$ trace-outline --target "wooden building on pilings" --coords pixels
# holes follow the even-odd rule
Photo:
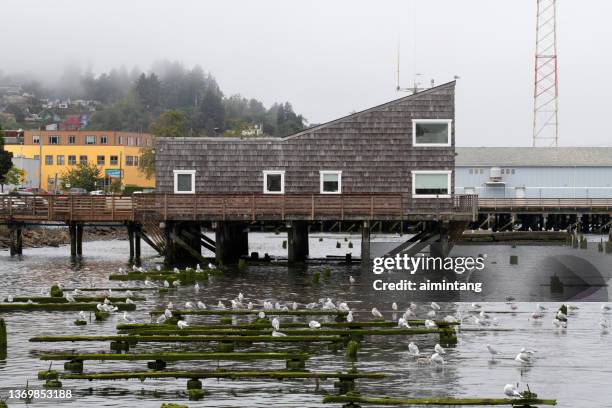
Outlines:
[[[461,230],[473,216],[476,208],[470,197],[454,196],[455,138],[454,81],[281,138],[234,138],[216,137],[156,138],[156,195],[142,198],[151,200],[158,212],[149,215],[161,218],[166,242],[166,262],[171,265],[178,261],[198,260],[202,243],[201,225],[212,222],[216,233],[214,245],[217,259],[225,263],[231,263],[248,254],[248,230],[251,223],[260,221],[286,225],[288,233],[288,256],[290,261],[304,261],[308,255],[308,231],[311,224],[322,221],[356,221],[360,223],[362,235],[362,259],[369,259],[370,225],[376,221],[420,222],[434,253],[445,256],[450,248],[449,233]]]

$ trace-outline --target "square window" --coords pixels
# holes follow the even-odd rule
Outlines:
[[[114,155],[116,156],[111,155],[110,158],[110,164],[113,165],[118,165],[118,156]]]
[[[108,143],[107,138],[107,136],[101,136],[100,139],[100,144],[102,144],[106,145]]]
[[[134,164],[134,156],[125,156],[126,166],[133,166]]]
[[[104,166],[105,164],[105,156],[103,155],[98,155],[97,158],[97,165],[100,166]]]
[[[69,138],[69,144],[75,144],[76,142],[76,136],[74,135],[70,135]]]
[[[450,181],[451,179],[451,171],[441,170],[443,171],[412,171],[412,177],[413,181],[412,192],[414,197],[435,198],[446,198],[450,197],[451,185]]]
[[[45,158],[45,165],[53,165],[53,156],[51,155],[46,155]]]
[[[57,155],[56,158],[56,164],[59,165],[63,165],[65,164],[64,159],[64,155]]]
[[[174,170],[174,193],[178,193],[191,194],[195,193],[195,170]]]
[[[60,137],[58,136],[49,136],[48,139],[48,144],[51,145],[55,145],[59,144],[59,141]]]
[[[451,146],[451,119],[415,119],[412,121],[413,125],[413,146]]]
[[[320,171],[320,194],[341,194],[341,179],[342,171]]]
[[[264,179],[264,194],[284,194],[284,183],[285,171],[263,171]]]
[[[40,136],[32,136],[32,143],[35,144],[40,144]]]
[[[74,155],[69,155],[68,158],[68,164],[71,165],[76,165],[76,156]]]
[[[96,143],[96,137],[94,136],[86,136],[86,144],[88,145],[92,145]]]
[[[86,165],[88,162],[88,157],[86,155],[82,155],[79,157],[79,161],[81,165],[82,164]]]

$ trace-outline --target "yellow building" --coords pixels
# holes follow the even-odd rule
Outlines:
[[[109,185],[113,180],[119,178],[123,186],[134,186],[146,188],[155,188],[155,178],[148,179],[139,171],[138,166],[142,148],[153,146],[153,136],[145,133],[105,131],[25,131],[23,137],[16,144],[5,144],[5,150],[12,152],[14,156],[22,156],[28,158],[38,158],[40,162],[40,188],[50,192],[62,189],[60,185],[62,173],[80,163],[96,164],[105,176],[105,185]]]

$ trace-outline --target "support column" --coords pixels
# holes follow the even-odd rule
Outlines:
[[[362,265],[369,264],[371,258],[370,257],[370,221],[363,221],[361,228],[361,261]]]
[[[134,231],[133,224],[128,222],[127,227],[129,246],[129,262],[131,265],[134,261]]]
[[[288,233],[288,262],[303,262],[307,260],[309,251],[308,236],[308,221],[292,221],[289,226]]]
[[[162,229],[165,242],[164,259],[164,265],[165,269],[171,269],[175,262],[175,252],[174,250],[175,248],[171,237],[172,227],[167,220],[166,222],[160,224],[160,228]]]
[[[21,224],[17,224],[9,226],[10,250],[10,256],[22,255],[23,244],[23,240],[22,233],[23,228]]]
[[[83,230],[83,224],[79,223],[80,224],[76,224],[76,253],[78,257],[82,257],[82,250]]]
[[[77,253],[77,249],[76,224],[71,222],[69,225],[70,248],[71,257],[76,259]]]
[[[439,222],[437,228],[439,232],[440,237],[438,241],[434,242],[430,245],[430,256],[433,257],[445,258],[448,257],[451,248],[449,240],[449,222]]]
[[[242,222],[228,221],[221,221],[217,223],[215,230],[215,253],[217,262],[224,264],[232,264],[237,263],[242,256],[248,256],[248,228],[246,224]]]
[[[142,226],[137,224],[133,224],[134,232],[134,243],[135,255],[134,262],[136,266],[140,266],[141,264],[141,242]]]

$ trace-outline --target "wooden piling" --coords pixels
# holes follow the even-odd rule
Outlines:
[[[7,332],[6,325],[4,319],[0,319],[0,359],[6,358],[7,348]]]

